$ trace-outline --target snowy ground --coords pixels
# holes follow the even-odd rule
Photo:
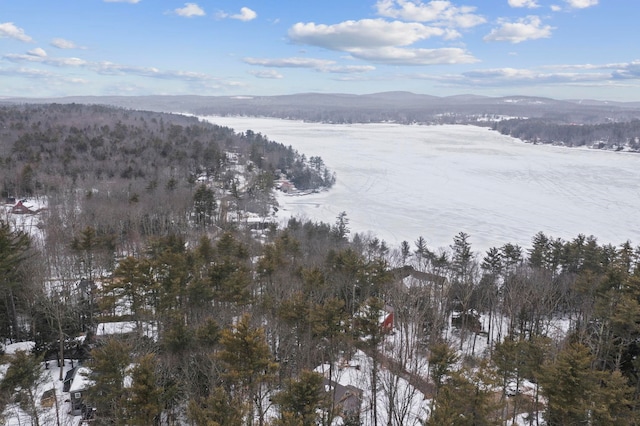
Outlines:
[[[31,214],[13,214],[11,211],[15,204],[11,203],[7,204],[4,199],[0,199],[0,221],[9,224],[11,231],[16,230],[24,232],[28,234],[32,237],[32,245],[43,247],[45,237],[42,224],[42,216],[47,207],[47,201],[46,197],[33,197],[22,201],[24,206],[37,213]]]
[[[337,175],[337,183],[330,191],[299,197],[280,197],[280,215],[292,215],[333,224],[339,213],[346,210],[353,232],[371,232],[395,248],[404,240],[412,242],[422,235],[431,248],[450,246],[454,235],[462,231],[469,234],[473,248],[478,252],[510,242],[529,248],[532,237],[540,230],[553,237],[572,239],[581,233],[596,236],[601,243],[620,244],[627,240],[640,244],[640,224],[635,218],[640,205],[640,154],[568,148],[528,144],[486,129],[472,126],[431,126],[380,124],[336,125],[249,117],[206,117],[208,121],[244,132],[248,129],[261,133],[270,139],[291,146],[308,157],[319,155]]]
[[[43,377],[40,385],[37,386],[36,393],[37,400],[40,404],[43,393],[51,389],[55,389],[55,400],[51,400],[49,404],[39,405],[39,423],[42,425],[58,425],[63,426],[78,425],[81,417],[69,415],[69,394],[62,391],[63,386],[63,382],[59,380],[60,369],[55,362],[48,362],[46,370],[43,363]],[[31,417],[24,412],[16,404],[9,404],[0,417],[0,422],[7,426],[25,426],[33,424]],[[21,343],[11,344],[4,347],[6,354],[14,354],[19,350],[30,350],[34,344],[33,342],[19,342]],[[0,364],[0,381],[4,376],[9,364]],[[63,370],[63,375],[72,368],[70,360],[66,360]]]
[[[424,395],[405,380],[396,376],[384,367],[380,367],[377,397],[376,396],[378,411],[377,424],[388,424],[389,417],[388,411],[391,400],[395,411],[396,418],[391,420],[391,424],[400,424],[408,426],[417,426],[428,417],[429,408],[431,400],[427,400]],[[372,359],[361,351],[356,352],[347,365],[334,366],[331,380],[344,386],[352,386],[362,391],[362,400],[360,418],[361,423],[366,426],[374,424],[373,418],[372,405],[373,394],[371,384]],[[325,363],[314,370],[328,378],[329,366]],[[343,424],[340,420],[334,424]]]

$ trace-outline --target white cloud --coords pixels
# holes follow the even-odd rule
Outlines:
[[[253,58],[249,57],[243,59],[244,62],[251,65],[259,65],[268,67],[285,68],[312,68],[317,69],[326,67],[335,64],[335,61],[310,58],[293,57],[287,58],[278,58],[274,59],[264,58]]]
[[[257,13],[251,9],[247,7],[242,7],[239,14],[235,14],[230,16],[230,18],[239,20],[244,21],[250,21],[256,18],[257,17]]]
[[[461,48],[415,49],[405,47],[418,42],[436,36],[446,39],[457,38],[460,34],[452,29],[426,25],[416,22],[387,21],[382,19],[364,19],[357,21],[347,21],[332,25],[326,25],[311,23],[298,23],[292,26],[287,34],[292,42],[317,46],[332,50],[347,52],[354,58],[380,63],[399,65],[423,65],[472,63],[478,60]]]
[[[78,68],[87,72],[92,72],[100,75],[118,77],[111,80],[115,85],[129,84],[127,77],[141,77],[180,82],[188,85],[190,93],[224,90],[232,88],[244,87],[244,83],[238,81],[228,80],[204,73],[179,70],[164,70],[153,67],[144,67],[127,65],[106,61],[92,62],[77,58],[57,57],[48,56],[44,49],[36,48],[24,54],[4,54],[1,59],[16,63],[34,63],[64,68]],[[74,76],[72,72],[67,71],[62,75],[45,70],[35,70],[27,68],[0,68],[0,75],[16,75],[31,76],[35,78],[49,78],[47,82],[50,86],[63,82],[67,84],[86,83],[84,79]]]
[[[178,8],[174,10],[174,13],[180,16],[184,17],[188,17],[205,16],[205,11],[199,6],[195,3],[185,3],[185,6],[182,8]]]
[[[615,70],[612,74],[614,79],[640,79],[640,60],[636,60],[629,63],[623,64],[617,64]]]
[[[586,8],[594,6],[598,4],[598,0],[565,0],[565,1],[569,6],[573,8],[580,9]]]
[[[6,22],[4,23],[0,23],[0,38],[6,37],[15,39],[20,41],[27,42],[31,42],[34,40],[25,33],[23,29],[16,26],[11,22]]]
[[[65,58],[61,58],[49,57],[44,50],[40,48],[37,48],[30,51],[26,54],[7,54],[3,56],[3,58],[13,62],[35,62],[58,67],[67,67],[65,66],[76,67],[88,65],[86,61],[82,59],[73,57]]]
[[[251,65],[256,65],[277,68],[307,68],[322,72],[337,73],[359,73],[372,71],[376,68],[367,64],[362,66],[354,65],[345,66],[337,65],[335,61],[329,60],[310,58],[294,57],[269,59],[271,58],[252,58],[248,57],[243,59],[244,62]]]
[[[222,11],[217,12],[216,17],[219,19],[227,19],[227,18],[239,20],[247,22],[252,20],[257,17],[257,13],[251,9],[247,7],[242,7],[239,14],[230,14],[226,12]]]
[[[540,72],[535,70],[512,68],[496,68],[490,69],[470,71],[460,74],[421,74],[404,76],[407,78],[413,78],[425,80],[432,80],[444,84],[473,87],[504,87],[511,86],[516,87],[520,86],[533,87],[540,85],[556,84],[563,85],[598,85],[609,81],[613,78],[610,73],[579,73],[557,72]]]
[[[543,26],[539,17],[535,16],[529,16],[525,18],[521,18],[516,22],[510,22],[502,21],[500,27],[492,30],[488,35],[484,37],[484,41],[505,41],[513,43],[519,43],[524,41],[550,37],[553,28],[547,25]]]
[[[81,78],[53,73],[49,71],[37,69],[19,67],[21,68],[0,68],[0,75],[24,77],[40,79],[45,79],[51,82],[62,82],[76,84],[86,84],[87,80]]]
[[[354,50],[350,51],[351,55],[356,58],[373,62],[396,65],[428,65],[451,64],[465,64],[479,62],[476,58],[462,49],[458,48],[420,49],[389,47],[383,47],[376,49],[368,49]]]
[[[258,78],[269,79],[282,79],[283,75],[274,70],[251,70],[253,71],[249,71],[249,73]]]
[[[466,79],[466,84],[483,85],[496,85],[511,84],[526,85],[549,84],[561,84],[587,82],[606,80],[611,78],[610,74],[606,73],[544,73],[526,69],[503,68],[493,69],[467,72],[461,75]]]
[[[550,7],[553,12],[558,12],[562,10],[562,7],[558,5],[551,5]]]
[[[142,67],[119,64],[108,61],[102,61],[90,64],[89,63],[89,68],[100,74],[107,75],[121,75],[128,74],[146,76],[156,76],[160,70],[154,67]]]
[[[84,49],[84,47],[79,46],[75,43],[72,41],[61,38],[54,38],[50,43],[50,45],[60,49]]]
[[[375,6],[378,15],[390,18],[401,19],[407,21],[432,22],[436,25],[442,25],[465,28],[469,28],[486,22],[485,18],[474,13],[477,8],[469,6],[456,7],[450,1],[440,0],[436,0],[425,3],[419,0],[378,0]]]
[[[337,65],[329,67],[324,71],[333,73],[342,74],[355,74],[364,73],[372,71],[376,69],[374,66],[368,65],[348,65],[344,66]]]
[[[508,0],[508,4],[512,7],[517,8],[535,8],[539,7],[539,6],[536,1],[537,0]]]
[[[534,69],[500,68],[476,70],[453,75],[429,75],[421,74],[416,78],[428,79],[450,84],[474,86],[503,86],[507,85],[522,86],[534,86],[538,84],[568,84],[577,85],[582,84],[592,86],[600,84],[610,84],[615,81],[619,82],[625,80],[640,80],[640,59],[624,63],[587,64],[563,64],[547,65]]]
[[[41,48],[36,48],[27,52],[28,55],[34,56],[38,57],[43,58],[47,56],[47,54],[45,50]]]
[[[333,25],[329,25],[310,23],[296,23],[288,31],[289,38],[296,43],[314,45],[332,50],[347,51],[354,49],[361,49],[394,46],[405,46],[435,36],[451,36],[450,33],[440,28],[427,26],[419,23],[408,23],[397,21],[390,22],[380,19],[366,19],[357,21],[347,21]]]
[[[15,76],[26,76],[32,78],[47,78],[53,76],[54,74],[48,71],[30,68],[9,68],[11,69],[4,68],[0,68],[0,75]]]
[[[640,63],[640,61],[634,61],[626,63],[618,63],[596,64],[558,64],[546,65],[540,68],[548,69],[561,70],[585,70],[604,69],[608,69],[617,70],[622,69],[634,64]]]
[[[447,84],[475,87],[534,86],[544,84],[583,85],[593,86],[628,80],[640,80],[640,59],[629,63],[590,64],[558,65],[545,66],[538,69],[499,68],[470,71],[460,74],[438,75],[420,74],[406,77],[432,80]]]
[[[91,62],[79,58],[67,57],[49,57],[44,50],[39,47],[30,51],[26,54],[7,54],[2,57],[5,59],[15,63],[28,62],[33,62],[58,67],[80,67],[104,75],[132,75],[164,79],[178,80],[192,82],[207,82],[217,80],[208,74],[185,71],[161,70],[154,67],[143,67],[126,65],[115,63],[109,61]]]

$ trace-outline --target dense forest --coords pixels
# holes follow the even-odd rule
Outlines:
[[[476,254],[466,233],[456,234],[448,248],[430,248],[422,235],[393,248],[372,235],[351,234],[347,212],[339,215],[333,223],[313,223],[296,217],[281,225],[267,220],[276,205],[272,191],[284,180],[303,190],[323,190],[336,180],[320,157],[308,157],[250,130],[240,134],[184,116],[75,104],[0,107],[0,171],[3,197],[9,201],[0,220],[0,337],[5,344],[34,341],[33,350],[0,356],[0,411],[7,419],[19,412],[25,424],[58,424],[78,402],[78,417],[107,425],[501,425],[513,422],[535,425],[633,425],[640,422],[640,248],[625,240],[617,246],[600,244],[595,236],[579,235],[568,241],[538,232],[527,249],[510,243]],[[80,364],[87,380],[82,392],[55,396],[47,409],[43,395],[52,388],[44,379],[44,367]],[[10,213],[19,200],[44,206],[37,212]],[[345,385],[340,377],[357,373],[362,381]],[[128,324],[127,332],[107,333],[115,324]],[[250,213],[261,219],[259,227],[248,220]],[[23,227],[27,215],[36,226]]]
[[[636,152],[640,152],[640,120],[634,120],[627,122],[614,123],[586,124],[582,125],[536,120],[509,119],[497,122],[492,125],[493,129],[510,136],[532,143],[553,144],[571,147],[585,146],[591,148],[615,150],[626,150]]]

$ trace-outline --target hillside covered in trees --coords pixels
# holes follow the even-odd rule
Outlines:
[[[372,235],[351,234],[347,212],[339,215],[334,224],[312,223],[296,217],[283,226],[266,220],[275,206],[273,192],[278,181],[293,182],[299,189],[329,188],[335,178],[320,157],[308,157],[251,131],[240,134],[184,116],[73,104],[0,107],[0,155],[3,198],[9,199],[0,221],[0,337],[7,347],[18,342],[33,341],[33,351],[4,354],[0,360],[0,410],[7,419],[18,413],[33,424],[55,424],[77,405],[79,415],[100,424],[133,425],[499,425],[512,423],[537,425],[633,425],[639,423],[640,377],[640,248],[625,240],[617,246],[600,244],[596,237],[579,235],[569,241],[538,233],[526,249],[510,243],[476,254],[466,233],[455,235],[449,248],[434,250],[419,236],[394,248]],[[83,367],[86,386],[45,400],[44,394],[52,388],[43,366],[68,365],[71,359]],[[24,199],[25,206],[37,199],[45,207],[38,212],[13,211],[13,203]],[[250,213],[262,219],[260,227],[247,220]],[[33,228],[23,227],[26,215],[35,219]]]
[[[580,125],[540,120],[524,120],[512,119],[498,122],[493,124],[492,128],[504,134],[532,143],[553,144],[571,147],[584,147],[614,150],[626,150],[634,152],[640,152],[640,120],[633,120],[628,122],[589,124]]]

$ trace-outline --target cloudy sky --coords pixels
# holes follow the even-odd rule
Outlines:
[[[640,102],[640,51],[638,47],[640,0],[323,0],[195,0],[191,2],[164,0],[0,0],[0,96],[28,96],[189,94],[210,95],[269,95],[313,92],[369,93],[399,90],[441,96],[469,93],[493,96],[522,94],[567,99],[585,98]]]

